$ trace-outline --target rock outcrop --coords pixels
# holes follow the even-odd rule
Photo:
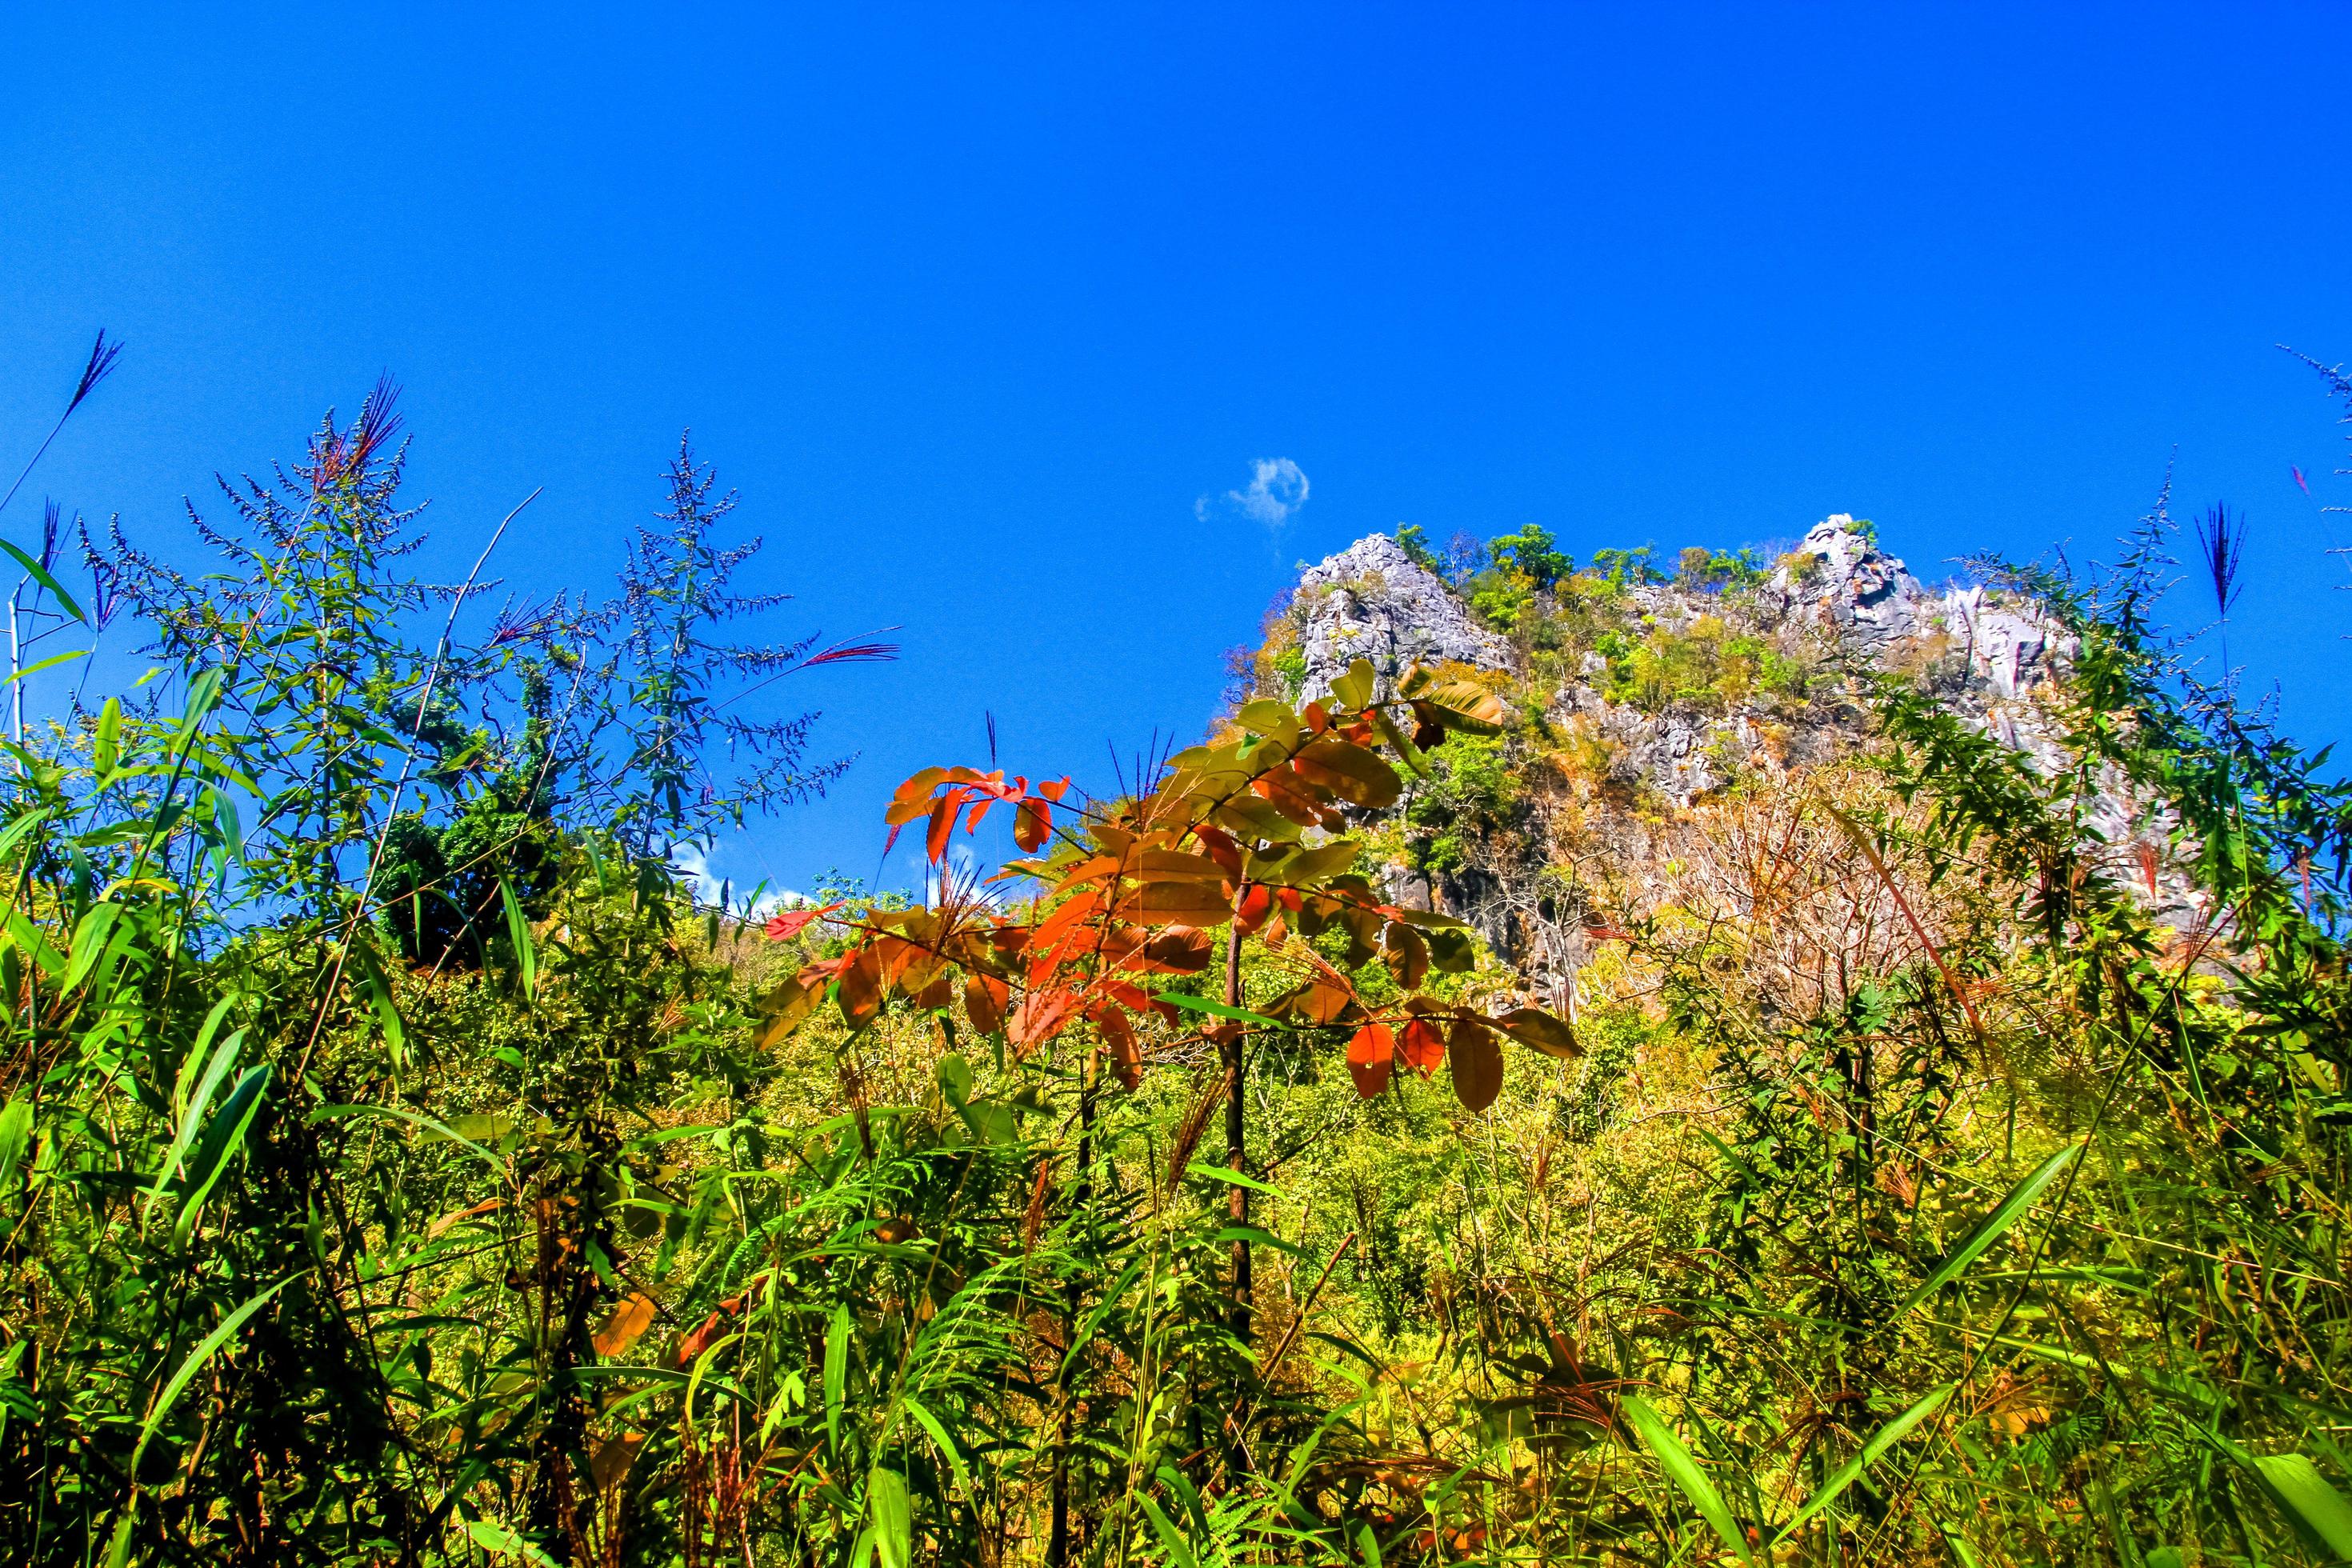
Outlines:
[[[1307,672],[1297,700],[1302,703],[1327,695],[1332,683],[1357,658],[1370,658],[1385,684],[1415,664],[1457,662],[1489,669],[1509,668],[1514,658],[1507,642],[1478,626],[1448,584],[1409,557],[1392,537],[1378,533],[1360,541],[1304,573],[1292,600]]]
[[[2051,700],[2074,653],[2071,639],[2036,601],[1972,584],[1930,589],[1849,516],[1834,515],[1813,526],[1760,582],[1642,582],[1578,594],[1569,640],[1533,644],[1542,677],[1527,694],[1540,699],[1551,743],[1601,759],[1610,798],[1650,821],[1685,812],[1748,774],[1785,773],[1832,758],[1864,741],[1868,712],[1846,678],[1873,667],[1922,676],[1952,710],[2045,768],[2061,757]],[[1299,704],[1321,696],[1357,657],[1370,657],[1385,685],[1412,665],[1449,662],[1526,676],[1529,654],[1485,626],[1454,586],[1416,563],[1391,537],[1370,535],[1303,573],[1290,611],[1299,657],[1287,696]],[[1573,957],[1528,934],[1554,922],[1532,918],[1540,867],[1492,863],[1457,868],[1433,883],[1397,867],[1391,893],[1403,902],[1437,901],[1465,917],[1541,988],[1573,970]],[[2186,930],[2208,918],[2201,900],[2177,871],[2170,816],[2161,802],[2140,799],[2117,778],[2095,797],[2088,830],[2147,892],[2159,918]],[[1642,660],[1662,668],[1697,643],[1757,663],[1773,658],[1799,677],[1769,690],[1758,682],[1719,682],[1692,700],[1669,681],[1641,687]]]

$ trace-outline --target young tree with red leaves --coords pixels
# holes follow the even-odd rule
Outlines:
[[[1503,1069],[1497,1033],[1554,1058],[1577,1050],[1570,1025],[1533,1007],[1493,1017],[1425,991],[1430,973],[1470,969],[1475,950],[1459,920],[1387,903],[1356,866],[1361,851],[1348,813],[1379,813],[1397,801],[1402,783],[1389,757],[1425,772],[1423,752],[1450,730],[1493,732],[1503,719],[1499,700],[1474,684],[1414,669],[1383,700],[1371,664],[1359,659],[1323,700],[1298,710],[1267,699],[1244,705],[1234,738],[1176,753],[1147,791],[1084,809],[1070,805],[1067,777],[1049,784],[966,768],[929,768],[900,785],[887,814],[891,837],[919,821],[929,862],[942,862],[956,831],[972,832],[1000,805],[1014,812],[1014,839],[1028,858],[1009,861],[998,879],[1027,879],[1034,895],[1011,909],[945,879],[929,907],[888,911],[803,909],[777,918],[769,934],[789,939],[822,915],[858,933],[846,951],[805,967],[772,994],[764,1038],[779,1039],[830,996],[853,1031],[870,1025],[891,996],[1004,1042],[1021,1058],[1080,1026],[1093,1031],[1087,1082],[1099,1059],[1131,1090],[1150,1061],[1203,1039],[1217,1045],[1226,1069],[1226,1161],[1230,1213],[1237,1227],[1248,1222],[1244,1052],[1253,1037],[1351,1026],[1346,1061],[1360,1095],[1381,1093],[1399,1062],[1427,1076],[1444,1065],[1463,1105],[1482,1111],[1497,1096]],[[1295,983],[1257,1011],[1242,1006],[1243,953],[1248,942]],[[1233,1242],[1233,1331],[1247,1341],[1252,1300],[1250,1243]],[[1354,976],[1377,958],[1402,994],[1391,1005],[1370,1004]],[[1222,963],[1221,996],[1194,995],[1185,984]],[[1345,950],[1333,960],[1303,938],[1340,932]]]

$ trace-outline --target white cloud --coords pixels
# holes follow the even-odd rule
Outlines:
[[[1220,495],[1203,495],[1196,500],[1196,517],[1204,523],[1222,516],[1238,516],[1257,522],[1271,531],[1276,531],[1307,502],[1309,493],[1309,479],[1297,463],[1288,458],[1255,459],[1251,482],[1244,489],[1228,490]]]
[[[793,890],[760,888],[747,908],[744,902],[755,889],[738,885],[732,886],[711,866],[714,851],[693,842],[675,846],[670,856],[670,866],[688,885],[698,902],[707,904],[716,901],[724,888],[735,913],[750,920],[763,921],[786,909],[806,905],[814,901],[805,895]]]

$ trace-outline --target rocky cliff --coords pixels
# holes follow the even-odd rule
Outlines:
[[[1645,913],[1741,794],[1802,792],[1810,770],[1843,765],[1871,742],[1864,676],[1890,669],[1923,681],[1953,710],[2037,761],[2056,756],[2051,703],[2063,689],[2073,645],[2038,603],[1970,584],[1927,587],[1863,524],[1843,514],[1823,520],[1778,560],[1686,551],[1672,578],[1623,553],[1583,572],[1560,556],[1528,570],[1523,559],[1450,581],[1387,535],[1369,536],[1306,571],[1259,663],[1260,687],[1300,703],[1321,695],[1354,658],[1369,657],[1386,681],[1415,664],[1449,664],[1507,695],[1524,721],[1511,737],[1478,746],[1454,743],[1381,830],[1394,897],[1461,913],[1542,993],[1562,1000],[1595,927]],[[2085,834],[2131,863],[2167,921],[2184,928],[2203,919],[2201,905],[2169,868],[2166,812],[2117,785],[2102,795]]]

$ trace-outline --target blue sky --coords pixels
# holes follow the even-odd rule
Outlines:
[[[835,795],[722,847],[717,864],[741,881],[881,875],[879,803],[914,768],[980,755],[989,710],[1015,766],[1100,775],[1107,747],[1196,732],[1215,706],[1223,648],[1248,639],[1294,564],[1402,521],[1490,535],[1540,521],[1572,549],[1785,538],[1832,510],[1866,515],[1924,576],[1976,549],[2097,556],[2174,468],[2182,510],[2224,498],[2250,514],[2249,591],[2231,645],[2306,736],[2336,736],[2352,603],[2328,546],[2352,544],[2338,412],[2274,342],[2352,360],[2352,210],[2340,132],[2352,12],[2332,7],[1149,7],[467,8],[54,7],[14,18],[0,106],[0,460],[37,440],[99,324],[128,341],[121,370],[61,442],[33,487],[175,551],[179,496],[290,452],[327,405],[351,409],[381,368],[405,382],[415,491],[434,498],[432,562],[459,575],[500,514],[546,486],[498,563],[519,593],[604,584],[682,426],[736,486],[797,625],[840,636],[898,623],[902,662],[811,675],[826,744],[862,758]],[[1225,503],[1273,462],[1267,494],[1297,507]],[[30,494],[0,521],[20,537],[38,518]]]

